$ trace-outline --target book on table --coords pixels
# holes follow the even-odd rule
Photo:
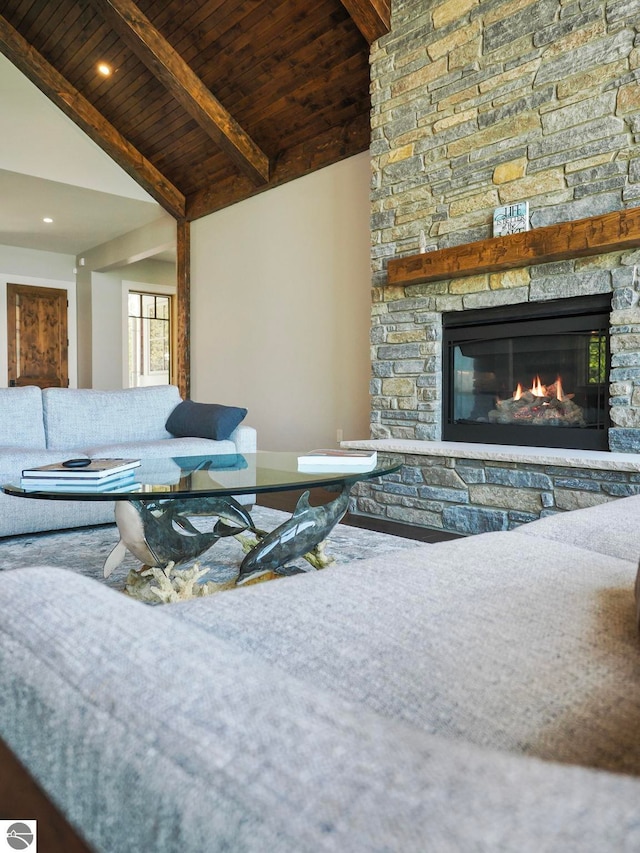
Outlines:
[[[96,481],[58,480],[48,479],[38,480],[34,478],[22,478],[20,485],[23,490],[36,492],[40,491],[72,493],[95,494],[105,493],[110,494],[121,492],[132,492],[139,491],[143,486],[131,475],[112,479]]]
[[[302,472],[345,471],[364,472],[373,470],[377,463],[377,451],[341,449],[320,449],[311,451],[298,457],[298,470]]]
[[[22,470],[22,479],[56,480],[89,482],[96,481],[103,482],[111,478],[115,478],[131,472],[142,463],[138,459],[111,458],[113,459],[91,459],[88,464],[82,467],[68,467],[63,462],[53,463]]]

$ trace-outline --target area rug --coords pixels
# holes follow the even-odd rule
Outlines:
[[[0,539],[0,571],[36,565],[48,565],[68,569],[98,580],[115,589],[123,591],[131,571],[141,568],[139,561],[129,554],[108,580],[103,578],[103,563],[120,538],[114,524],[42,534],[24,535]],[[413,540],[354,527],[338,523],[327,540],[326,554],[334,559],[336,565],[343,565],[375,555],[380,556],[394,551],[416,547],[417,543]],[[232,537],[220,540],[197,560],[199,571],[206,570],[198,579],[198,583],[222,585],[233,583],[244,555],[241,543]],[[252,516],[257,527],[264,530],[272,530],[289,517],[288,513],[264,507],[253,507]],[[203,529],[211,529],[211,520],[193,518],[193,524]],[[315,570],[302,557],[293,564],[302,571]],[[192,564],[180,565],[180,571]]]

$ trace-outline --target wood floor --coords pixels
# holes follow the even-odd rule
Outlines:
[[[436,529],[424,528],[383,519],[347,513],[340,523],[352,526],[372,530],[419,541],[432,543],[460,538],[459,535]],[[259,495],[257,504],[289,512],[293,511],[302,491],[287,491]],[[334,498],[333,494],[323,489],[319,488],[310,490],[310,504],[317,505],[328,502]]]

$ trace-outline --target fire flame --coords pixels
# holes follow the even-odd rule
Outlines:
[[[573,401],[579,393],[565,393],[560,375],[556,374],[555,381],[545,386],[539,375],[535,375],[529,386],[528,382],[524,386],[519,381],[515,390],[507,400],[496,399],[496,408],[488,412],[489,423],[508,424],[528,424],[552,427],[560,426],[583,427],[587,425],[583,408]]]
[[[545,393],[546,391],[546,386],[543,385],[538,374],[533,381],[531,389],[530,389],[532,394],[537,397],[542,397],[549,396]]]
[[[560,401],[565,400],[565,394],[562,385],[561,377],[558,375],[554,384],[545,387],[538,374],[536,375],[529,390],[533,396],[542,398],[554,396]],[[520,400],[525,392],[522,387],[521,383],[518,383],[517,387],[513,395],[513,400],[516,401]]]

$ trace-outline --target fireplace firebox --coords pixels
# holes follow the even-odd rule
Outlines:
[[[604,295],[443,314],[443,439],[448,440],[519,445],[596,449],[607,449],[610,296]]]

